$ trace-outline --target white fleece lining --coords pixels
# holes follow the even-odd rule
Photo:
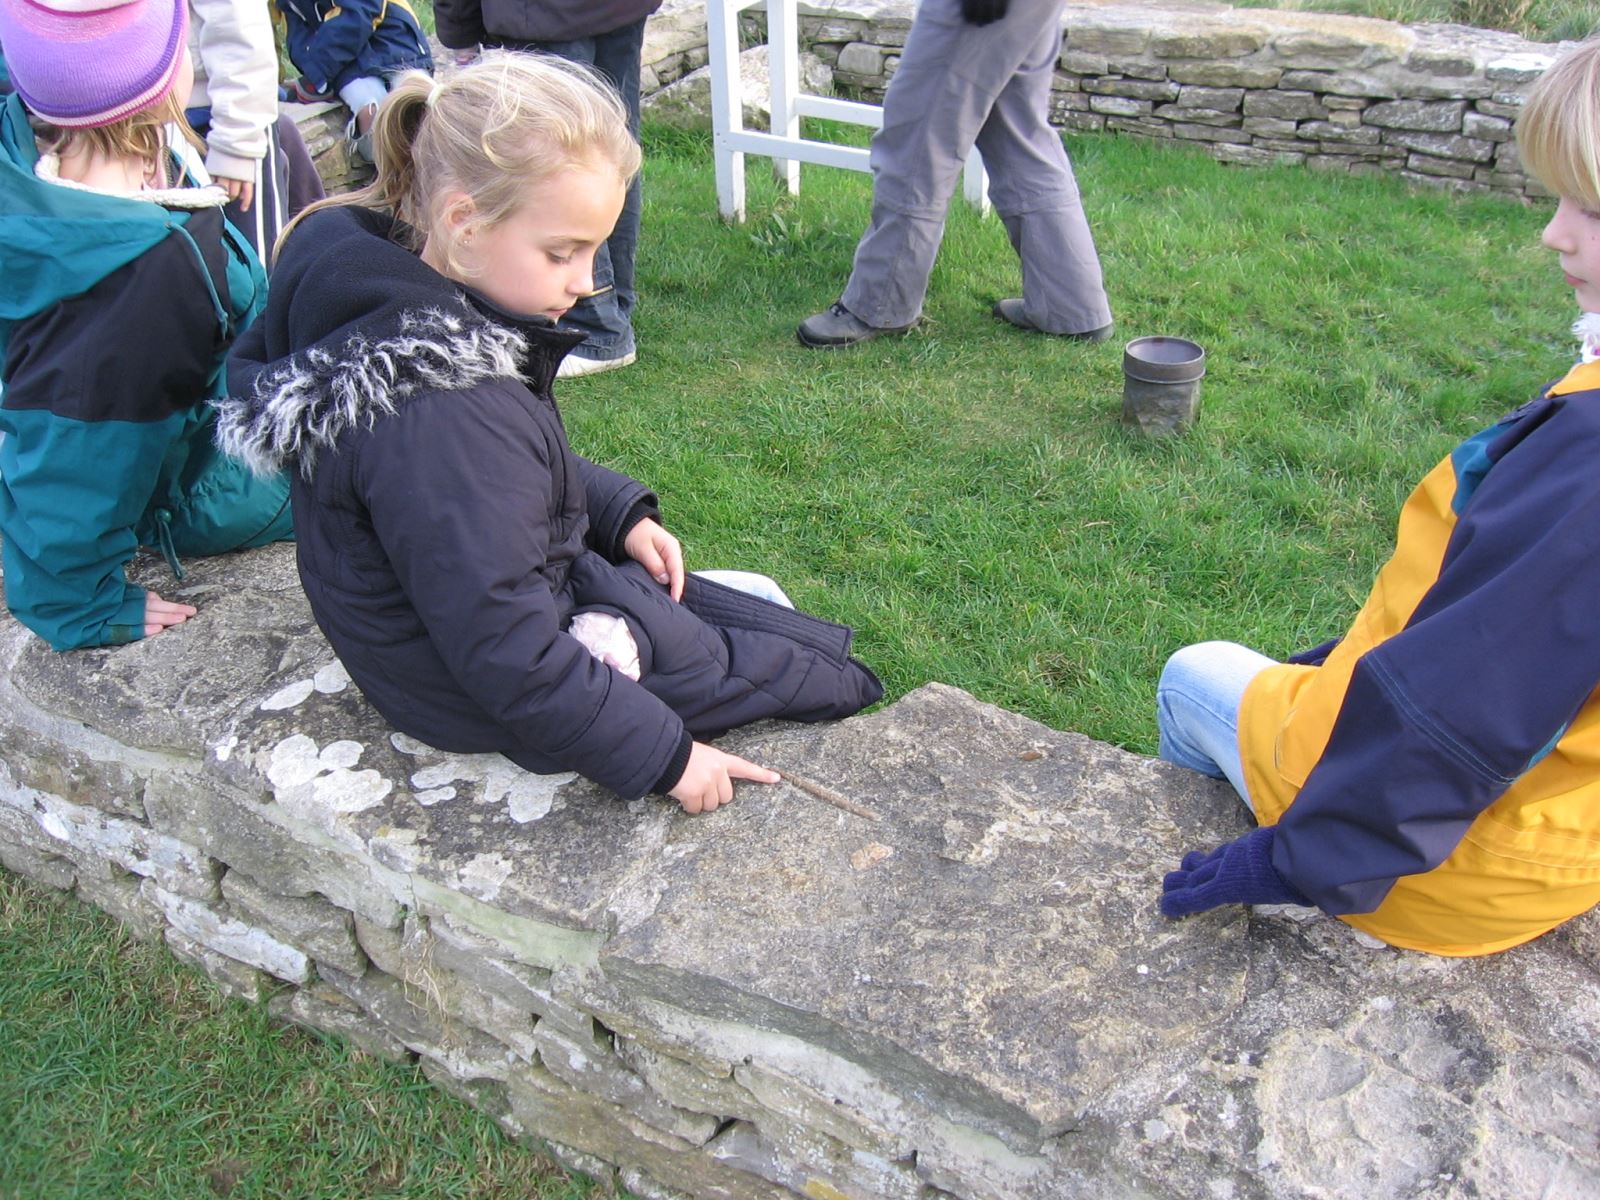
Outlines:
[[[354,334],[335,352],[319,346],[295,355],[257,379],[252,398],[227,397],[218,401],[217,443],[223,451],[245,462],[256,475],[270,475],[297,458],[303,475],[309,476],[319,450],[332,446],[345,431],[394,413],[400,401],[417,392],[463,390],[490,379],[519,378],[527,347],[522,334],[481,318],[463,302],[456,312],[434,307],[402,314],[398,334],[375,341]]]
[[[1600,313],[1584,313],[1574,324],[1572,328],[1574,334],[1581,342],[1580,360],[1585,363],[1600,360]]]

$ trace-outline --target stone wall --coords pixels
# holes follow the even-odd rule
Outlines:
[[[1530,85],[1563,48],[1502,33],[1448,25],[1407,26],[1366,18],[1242,8],[1196,0],[1073,0],[1063,12],[1064,41],[1052,94],[1052,121],[1063,129],[1110,131],[1196,145],[1226,163],[1287,164],[1357,173],[1394,172],[1415,183],[1464,191],[1540,198],[1547,193],[1523,171],[1512,136],[1513,121]],[[835,85],[869,102],[880,103],[916,9],[913,0],[841,0],[800,4],[801,45],[832,69]],[[647,26],[641,83],[642,95],[653,97],[707,64],[704,0],[667,0]],[[363,182],[367,168],[349,162],[340,134],[346,113],[337,104],[293,108],[331,191]],[[746,43],[765,39],[765,17],[759,5],[741,14]],[[704,96],[692,104],[707,112]]]
[[[1251,164],[1283,163],[1356,173],[1395,172],[1416,183],[1525,196],[1546,194],[1522,172],[1511,127],[1528,88],[1561,49],[1501,33],[1447,25],[1406,26],[1373,19],[1233,7],[1215,3],[1074,0],[1064,9],[1064,42],[1052,94],[1052,121],[1066,129],[1105,130],[1199,145],[1221,161]],[[878,103],[898,61],[914,7],[910,2],[853,2],[802,7],[802,41],[834,67],[837,82]]]
[[[1064,42],[1052,95],[1052,120],[1065,129],[1105,130],[1199,145],[1221,161],[1252,164],[1286,163],[1355,173],[1396,172],[1417,183],[1528,196],[1545,194],[1523,171],[1511,138],[1512,122],[1530,85],[1561,49],[1501,33],[1444,25],[1407,26],[1364,18],[1240,8],[1211,3],[1074,0],[1064,10]],[[878,102],[898,60],[914,5],[870,2],[831,5],[802,20],[802,39],[835,68],[837,81]]]
[[[1372,947],[1338,922],[1304,910],[1231,909],[1172,924],[1155,911],[1160,876],[1185,849],[1231,839],[1246,823],[1226,785],[1026,720],[933,683],[872,714],[827,726],[760,726],[727,739],[728,747],[847,799],[850,812],[795,786],[743,787],[734,805],[697,819],[656,798],[626,804],[571,776],[528,776],[497,757],[446,754],[394,733],[364,702],[313,625],[286,545],[238,556],[194,562],[175,598],[198,603],[201,615],[162,636],[120,648],[55,655],[9,619],[0,620],[0,865],[93,902],[201,969],[229,992],[390,1059],[416,1059],[435,1082],[571,1165],[648,1198],[970,1200],[1544,1197],[1600,1200],[1600,915],[1491,960],[1445,960]],[[158,560],[139,560],[136,582],[171,584]]]
[[[1301,163],[1315,170],[1392,171],[1421,184],[1514,195],[1545,195],[1523,171],[1512,136],[1512,123],[1529,87],[1561,48],[1462,26],[1399,26],[1388,21],[1199,3],[1091,3],[1067,4],[1062,49],[1050,104],[1053,121],[1067,130],[1107,130],[1192,144],[1229,163]],[[837,81],[879,102],[896,65],[914,6],[900,2],[819,6],[802,23],[802,38],[835,69]]]

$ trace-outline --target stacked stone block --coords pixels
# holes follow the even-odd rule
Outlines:
[[[15,725],[7,729],[0,767],[0,863],[9,871],[77,895],[117,917],[140,940],[158,939],[234,997],[266,1005],[277,1017],[347,1039],[368,1053],[394,1061],[419,1060],[431,1079],[494,1115],[510,1132],[535,1140],[573,1168],[622,1182],[643,1197],[709,1196],[756,1200],[795,1195],[890,1196],[927,1200],[939,1193],[922,1183],[863,1118],[775,1069],[697,1052],[627,1007],[593,972],[596,937],[495,910],[467,896],[421,895],[390,866],[295,822],[276,803],[216,778],[201,783],[198,764],[179,755],[140,753],[84,733],[85,751],[35,738]],[[9,697],[7,717],[42,715]],[[338,779],[338,766],[312,777]],[[601,1014],[629,1032],[613,1032]]]
[[[651,95],[707,64],[709,57],[703,0],[666,0],[647,23],[645,40],[641,52],[641,95]]]

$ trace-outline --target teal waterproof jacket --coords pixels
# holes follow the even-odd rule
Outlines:
[[[14,615],[58,650],[131,641],[142,636],[146,591],[127,582],[124,571],[140,544],[160,551],[180,579],[180,557],[222,553],[292,536],[286,479],[259,479],[214,446],[215,400],[223,394],[226,349],[265,305],[266,275],[247,241],[223,219],[218,193],[190,187],[148,198],[111,196],[38,178],[39,156],[23,102],[13,94],[0,101],[0,519],[6,603]]]

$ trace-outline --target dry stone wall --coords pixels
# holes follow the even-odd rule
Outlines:
[[[845,812],[791,786],[746,787],[728,809],[696,819],[655,798],[627,804],[571,776],[530,776],[497,757],[447,754],[392,732],[365,703],[314,628],[287,546],[194,563],[179,592],[201,615],[158,639],[57,656],[7,618],[0,626],[0,865],[80,896],[200,968],[228,992],[389,1059],[417,1061],[433,1081],[578,1168],[650,1199],[975,1200],[1549,1197],[1600,1200],[1600,918],[1592,914],[1533,944],[1488,960],[1449,961],[1370,946],[1340,923],[1305,910],[1232,909],[1173,924],[1156,913],[1158,879],[1183,850],[1235,837],[1246,821],[1226,787],[928,684],[877,712],[827,726],[760,726],[727,739],[730,748],[845,795],[858,811]],[[171,584],[158,560],[139,561],[136,582]]]
[[[1052,93],[1052,121],[1065,129],[1104,130],[1198,145],[1222,161],[1247,164],[1291,164],[1356,173],[1395,172],[1414,182],[1465,191],[1541,197],[1545,191],[1522,170],[1511,128],[1528,88],[1562,49],[1502,33],[1448,25],[1407,26],[1365,18],[1232,7],[1208,3],[1075,0],[1063,12],[1064,41]],[[914,4],[869,2],[803,7],[802,38],[818,56],[834,65],[836,81],[878,101],[898,62]]]
[[[1534,198],[1547,194],[1523,169],[1511,132],[1529,87],[1567,44],[1534,43],[1513,35],[1452,25],[1409,26],[1365,18],[1235,7],[1201,0],[1071,0],[1063,14],[1064,41],[1052,91],[1052,122],[1066,130],[1103,130],[1197,146],[1225,162],[1254,165],[1287,164],[1359,174],[1393,172],[1415,183],[1470,192]],[[878,104],[896,68],[915,9],[914,0],[802,0],[800,46],[831,72],[832,85]],[[709,121],[705,0],[667,0],[648,23],[640,87],[648,109],[655,96],[663,118],[682,123],[686,107]],[[342,139],[344,109],[327,104],[292,108],[332,192],[364,182],[368,168],[350,161]],[[765,38],[765,19],[759,5],[741,14],[747,43]],[[808,69],[808,88],[827,87]],[[746,91],[762,92],[764,80],[754,79]],[[764,77],[764,66],[745,68]]]
[[[1512,138],[1512,124],[1529,87],[1562,48],[1496,32],[1446,25],[1407,26],[1367,18],[1243,8],[1211,3],[1074,0],[1063,12],[1064,41],[1052,93],[1052,120],[1065,129],[1110,131],[1198,145],[1223,162],[1292,165],[1356,173],[1395,172],[1416,183],[1535,197],[1545,192],[1523,172]],[[836,81],[878,101],[896,66],[915,5],[868,2],[802,6],[802,38],[818,56],[834,65]]]

